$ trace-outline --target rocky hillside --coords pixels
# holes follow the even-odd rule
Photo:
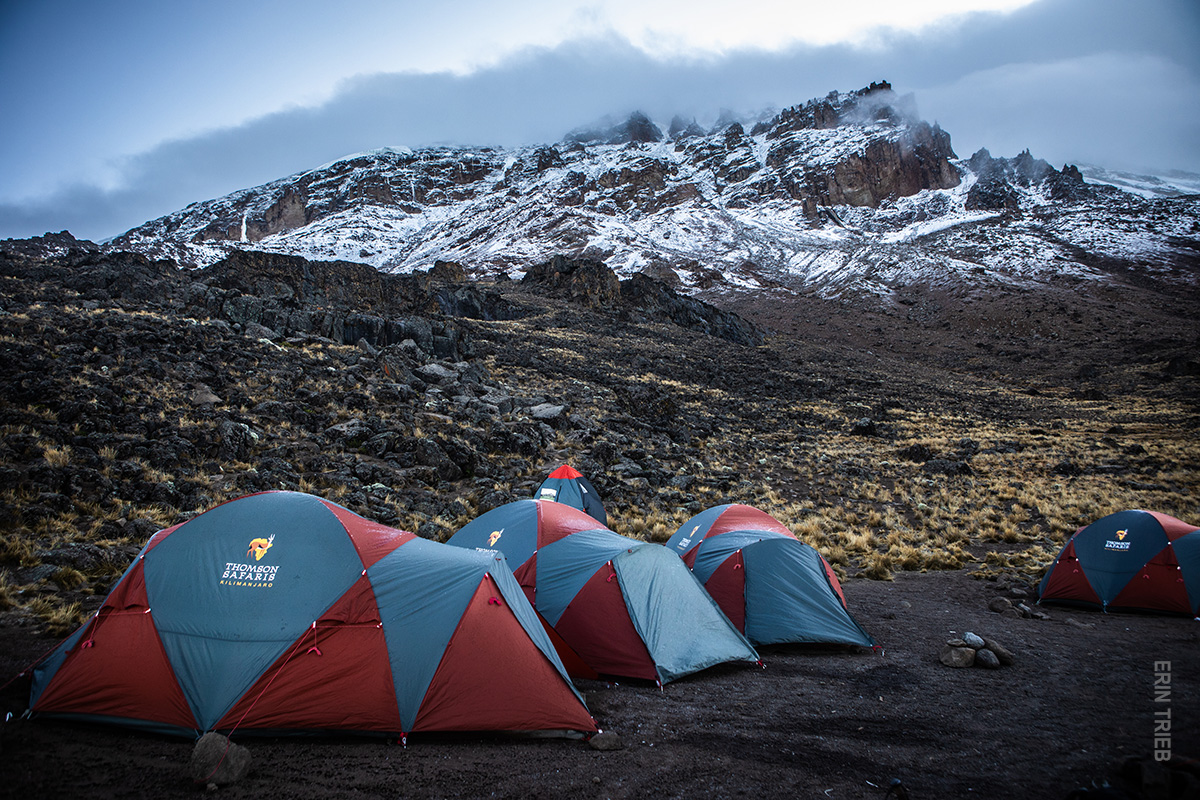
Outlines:
[[[544,462],[585,441],[595,445],[582,466],[644,480],[632,487],[670,489],[661,457],[681,458],[687,444],[714,427],[710,418],[686,412],[670,393],[595,369],[571,391],[549,376],[573,370],[574,356],[554,346],[508,346],[510,325],[553,328],[573,315],[566,308],[601,308],[628,327],[660,326],[663,340],[694,337],[750,352],[763,343],[764,333],[746,321],[641,276],[623,283],[603,265],[560,258],[532,267],[521,284],[484,286],[468,283],[459,264],[441,262],[428,272],[388,276],[360,263],[311,263],[297,257],[240,252],[198,274],[132,253],[104,254],[94,245],[62,235],[32,242],[7,243],[0,253],[3,396],[0,400],[0,498],[4,521],[0,528],[0,610],[56,587],[75,589],[111,579],[148,535],[180,514],[188,516],[233,496],[279,487],[319,493],[387,523],[442,538],[476,513],[524,495],[530,487],[512,482],[515,474],[535,475]],[[620,481],[609,487],[615,500],[623,495]]]
[[[1190,455],[1196,432],[1200,335],[1186,295],[1132,285],[1092,297],[1068,288],[977,300],[930,293],[908,296],[898,311],[859,312],[844,303],[775,292],[740,295],[737,315],[689,297],[642,273],[623,280],[603,263],[560,256],[526,266],[522,280],[474,281],[453,261],[408,274],[385,274],[365,265],[240,250],[200,272],[58,236],[0,246],[0,626],[35,624],[62,631],[91,608],[151,533],[236,496],[279,487],[316,493],[382,522],[440,540],[488,508],[530,494],[547,472],[565,461],[583,470],[602,493],[617,531],[660,541],[700,509],[728,501],[759,505],[797,530],[845,574],[885,578],[894,571],[968,566],[992,577],[1030,582],[1079,520],[1122,507],[1154,507],[1187,519],[1199,516],[1200,479]]]

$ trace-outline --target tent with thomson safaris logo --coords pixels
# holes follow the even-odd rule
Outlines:
[[[1075,532],[1064,546],[1039,586],[1039,602],[1052,602],[1110,610],[1133,610],[1162,612],[1200,617],[1200,529],[1166,514],[1141,510],[1127,510],[1108,515]]]
[[[597,730],[530,604],[501,557],[439,544],[369,521],[329,501],[297,492],[267,492],[231,501],[153,536],[92,618],[66,640],[35,670],[30,708],[34,715],[88,719],[188,735],[209,731],[357,731],[402,736],[415,731],[498,730]]]

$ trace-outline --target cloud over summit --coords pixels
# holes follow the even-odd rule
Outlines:
[[[1194,44],[1200,34],[1200,10],[1183,0],[1130,4],[1114,0],[1043,0],[1009,14],[971,14],[915,31],[891,30],[864,44],[792,44],[782,49],[759,47],[713,51],[655,48],[622,32],[578,36],[551,46],[529,45],[474,71],[364,73],[339,81],[326,99],[308,106],[290,106],[242,122],[160,142],[133,155],[105,156],[102,151],[58,150],[61,163],[102,163],[103,168],[75,171],[55,192],[30,195],[15,186],[0,186],[0,236],[25,236],[67,228],[80,237],[104,238],[187,205],[316,167],[348,154],[388,146],[420,147],[440,143],[507,146],[558,141],[571,130],[608,115],[622,116],[639,109],[663,125],[676,113],[712,122],[724,108],[746,113],[798,104],[833,90],[849,91],[886,78],[900,94],[913,92],[920,115],[948,130],[960,157],[986,146],[996,155],[1012,155],[1026,148],[1056,164],[1078,161],[1121,167],[1200,169],[1200,58]]]

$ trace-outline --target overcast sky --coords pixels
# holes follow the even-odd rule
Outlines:
[[[921,116],[946,128],[960,157],[986,146],[994,155],[1011,156],[1026,148],[1056,165],[1083,163],[1142,170],[1200,170],[1200,4],[1194,0],[740,0],[441,0],[168,0],[0,0],[0,239],[63,230],[98,241],[179,208],[321,165],[345,155],[384,146],[418,147],[436,143],[509,145],[559,141],[567,131],[603,116],[642,110],[664,123],[679,112],[711,123],[723,108],[750,113],[889,79],[898,93],[913,93]]]

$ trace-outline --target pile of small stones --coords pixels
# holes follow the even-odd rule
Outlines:
[[[983,637],[971,632],[966,632],[959,638],[952,638],[946,642],[939,657],[943,664],[956,668],[979,667],[996,670],[1002,666],[1011,666],[1014,662],[1013,653],[993,639]]]

